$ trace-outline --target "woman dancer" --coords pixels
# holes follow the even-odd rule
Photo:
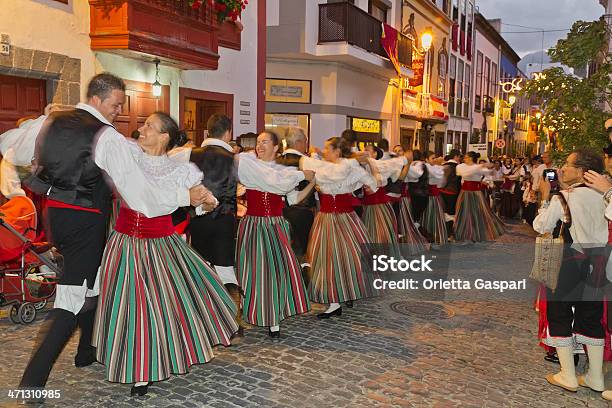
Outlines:
[[[244,294],[242,301],[243,319],[252,325],[269,327],[269,336],[275,338],[280,337],[280,322],[291,316],[307,312],[310,307],[303,281],[300,265],[290,245],[290,227],[288,221],[281,215],[284,205],[283,196],[287,196],[289,204],[299,203],[314,187],[314,173],[307,171],[299,171],[293,167],[285,167],[274,162],[279,148],[279,140],[275,133],[265,131],[257,137],[256,156],[251,153],[239,153],[238,176],[240,183],[246,187],[247,210],[246,215],[239,223],[236,266]],[[294,190],[303,179],[309,180],[310,184],[300,192]]]
[[[322,154],[324,160],[320,161],[304,157],[302,164],[303,168],[316,171],[320,202],[320,209],[315,218],[308,247],[307,256],[311,263],[312,279],[309,288],[310,299],[318,303],[329,304],[328,310],[318,315],[319,320],[342,315],[340,303],[346,302],[348,307],[352,307],[352,301],[376,295],[378,291],[373,288],[373,277],[370,269],[365,269],[372,261],[367,258],[369,254],[364,252],[369,240],[365,226],[353,209],[356,199],[351,193],[364,186],[372,192],[377,192],[377,180],[355,160],[350,158],[351,154],[350,145],[343,139],[334,136],[326,141]]]
[[[101,264],[100,281],[100,294],[93,343],[97,351],[97,360],[106,366],[107,379],[112,382],[135,383],[131,395],[145,395],[150,382],[166,380],[170,375],[187,373],[191,365],[209,362],[213,357],[212,347],[219,344],[229,346],[231,336],[239,329],[234,320],[235,310],[234,303],[215,273],[202,258],[185,243],[174,231],[171,215],[149,218],[132,210],[122,203],[114,230],[107,243]],[[140,129],[139,143],[133,145],[134,155],[143,171],[171,194],[181,187],[191,187],[201,182],[202,174],[195,166],[185,163],[181,164],[168,158],[166,152],[173,147],[186,143],[186,135],[178,129],[176,122],[165,113],[158,112],[151,115]],[[217,201],[210,195],[208,209],[212,209]]]
[[[403,154],[407,159],[407,163],[402,170],[400,176],[400,180],[404,180],[402,184],[401,197],[399,201],[398,222],[399,241],[402,245],[401,248],[403,252],[406,248],[407,255],[413,255],[420,254],[429,249],[429,244],[426,238],[420,232],[414,221],[411,208],[411,199],[409,194],[408,183],[405,181],[409,178],[418,180],[424,170],[419,166],[412,166],[411,163],[413,158],[412,151],[408,150]]]
[[[387,244],[393,247],[392,252],[399,254],[398,239],[398,228],[396,216],[391,204],[391,199],[387,194],[386,187],[389,181],[394,182],[398,179],[403,168],[407,164],[407,160],[404,156],[397,158],[385,160],[377,160],[371,156],[368,160],[369,166],[374,177],[378,179],[378,185],[381,187],[375,192],[366,193],[362,201],[364,210],[362,218],[372,244]]]
[[[421,224],[424,230],[434,244],[439,245],[444,245],[448,243],[448,238],[444,213],[444,207],[440,195],[439,188],[445,184],[444,168],[440,165],[433,152],[429,151],[426,155],[426,165],[428,173],[429,191],[428,203],[422,217]]]
[[[482,177],[490,173],[489,165],[476,164],[480,154],[473,152],[468,152],[464,157],[464,163],[457,166],[457,175],[462,176],[462,188],[458,199],[455,226],[455,236],[458,241],[471,241],[475,242],[492,241],[496,239],[504,233],[504,224],[492,211],[485,199],[481,189],[481,183]]]

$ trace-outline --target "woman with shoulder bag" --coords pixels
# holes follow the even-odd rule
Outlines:
[[[560,373],[547,375],[546,380],[551,384],[576,393],[579,384],[600,392],[604,390],[603,363],[604,341],[605,333],[601,322],[603,315],[602,293],[592,283],[590,254],[592,250],[606,246],[608,239],[608,230],[607,223],[603,215],[605,209],[599,193],[584,184],[584,174],[590,170],[603,171],[603,163],[601,157],[589,150],[576,150],[570,154],[560,172],[560,180],[565,189],[550,199],[550,183],[543,179],[543,207],[533,223],[534,230],[542,234],[552,233],[560,221],[565,223],[563,260],[558,274],[558,282],[554,290],[546,289],[546,320],[542,343],[556,348],[561,368]],[[573,351],[576,343],[586,345],[589,359],[589,369],[585,376],[576,377],[573,356]]]

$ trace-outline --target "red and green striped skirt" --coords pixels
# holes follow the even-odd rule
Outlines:
[[[309,295],[311,300],[318,303],[337,303],[365,298],[378,295],[378,291],[373,286],[373,275],[369,267],[371,263],[371,257],[367,248],[370,241],[364,224],[355,212],[337,213],[329,213],[319,212],[316,216],[312,228],[308,247],[307,256],[311,265],[312,278],[309,288]]]
[[[261,216],[247,215],[240,222],[236,249],[237,255],[236,266],[244,295],[242,301],[243,319],[250,324],[260,326],[272,326],[279,325],[281,321],[291,316],[308,312],[310,306],[303,280],[300,265],[291,247],[290,240],[290,227],[288,221],[281,216]]]
[[[503,234],[505,229],[504,225],[500,218],[493,212],[488,204],[485,200],[483,193],[479,191],[462,190],[457,201],[455,227],[455,238],[459,241],[472,241],[479,242],[495,240]]]
[[[229,346],[231,337],[238,329],[235,319],[235,304],[216,274],[195,251],[176,234],[160,238],[138,238],[114,231],[107,242],[101,265],[100,276],[100,291],[94,335],[92,343],[97,349],[97,360],[106,366],[108,381],[124,383],[159,381],[169,378],[173,374],[186,374],[191,365],[209,362],[213,357],[213,346],[221,344]]]
[[[427,240],[415,226],[411,211],[411,205],[409,197],[403,196],[399,203],[399,213],[398,226],[400,237],[400,242],[402,245],[402,251],[406,248],[408,249],[408,254],[411,255],[421,254],[430,248]]]
[[[448,243],[448,237],[443,207],[443,203],[439,195],[430,195],[428,199],[428,203],[422,216],[422,220],[421,224],[423,229],[430,238],[433,243],[440,245],[444,245]]]
[[[397,246],[399,242],[398,235],[398,226],[396,217],[391,204],[389,203],[381,203],[383,204],[364,205],[362,218],[372,244],[387,244]]]

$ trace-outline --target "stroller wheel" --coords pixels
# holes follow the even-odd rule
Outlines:
[[[23,303],[19,308],[18,313],[21,323],[26,324],[32,323],[35,319],[37,313],[34,304],[30,303]]]
[[[36,303],[34,303],[34,306],[37,311],[41,310],[47,305],[48,301],[49,300],[44,300]]]
[[[21,322],[18,316],[19,316],[18,312],[19,308],[19,305],[15,304],[14,303],[11,307],[9,314],[9,317],[11,321],[15,324],[17,324],[21,323]]]

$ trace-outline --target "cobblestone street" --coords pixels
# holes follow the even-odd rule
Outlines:
[[[353,309],[344,308],[342,317],[319,322],[314,315],[322,306],[305,316],[299,316],[283,322],[281,340],[271,340],[263,328],[251,328],[229,348],[216,348],[216,358],[208,364],[194,367],[188,375],[177,377],[150,387],[148,395],[140,399],[129,398],[130,386],[108,383],[100,364],[77,370],[73,365],[76,343],[76,336],[57,361],[47,388],[61,390],[61,400],[47,400],[45,406],[70,407],[82,406],[119,408],[137,406],[181,407],[274,407],[359,407],[382,406],[413,407],[494,407],[507,406],[526,407],[607,407],[599,394],[583,388],[573,395],[548,385],[543,377],[559,367],[543,360],[544,351],[536,345],[537,317],[530,300],[483,301],[479,300],[436,302],[425,301],[405,291],[392,291],[379,298],[356,303]],[[0,388],[3,393],[16,386],[32,349],[42,318],[30,326],[14,325],[4,315],[0,323],[0,341],[5,359],[0,366]],[[522,264],[530,262],[511,250],[533,239],[534,234],[523,225],[510,225],[508,234],[496,243],[457,247],[457,269],[475,259],[482,261],[481,254],[507,256],[514,265],[501,258],[499,264],[526,278],[529,272]],[[585,362],[582,356],[578,371],[583,371]]]

